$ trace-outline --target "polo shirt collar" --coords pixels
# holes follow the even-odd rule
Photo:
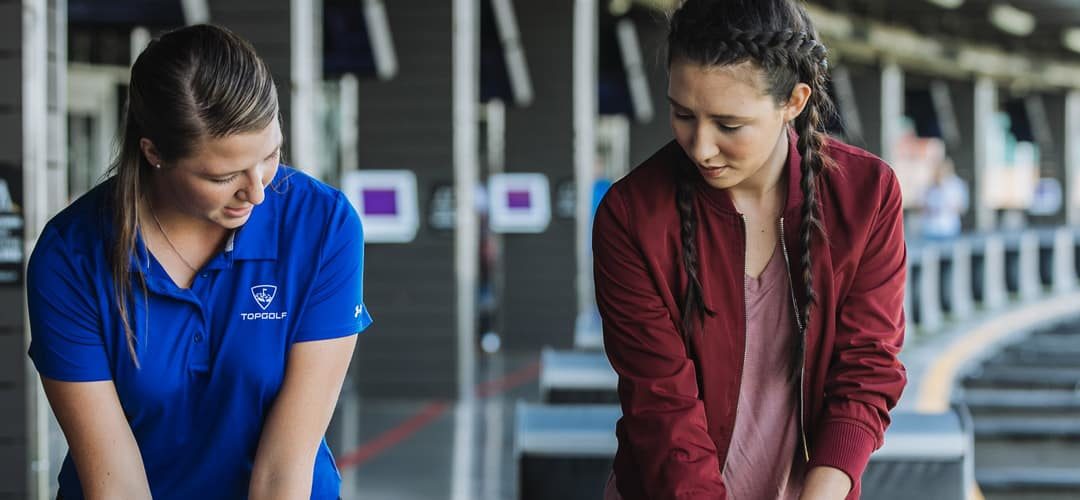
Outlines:
[[[265,200],[259,205],[254,207],[248,221],[242,226],[233,232],[225,246],[225,254],[231,254],[232,260],[277,260],[280,228],[279,215],[283,195],[288,189],[290,169],[283,165],[279,165],[275,178],[265,190]]]
[[[277,260],[279,235],[278,214],[278,199],[281,195],[268,188],[265,201],[261,204],[253,208],[251,215],[246,223],[231,234],[225,246],[225,254],[231,254],[233,260]]]

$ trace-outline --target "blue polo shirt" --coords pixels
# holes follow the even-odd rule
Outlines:
[[[261,205],[255,207],[247,223],[231,235],[226,247],[198,272],[189,290],[177,287],[140,240],[131,261],[135,271],[144,273],[149,294],[145,303],[137,279],[133,277],[131,301],[140,369],[132,361],[113,297],[114,289],[106,255],[111,225],[106,201],[110,180],[83,196],[47,223],[29,261],[27,283],[32,339],[29,353],[40,373],[47,378],[71,382],[112,380],[139,447],[153,496],[157,499],[245,499],[263,422],[283,383],[287,356],[293,343],[344,337],[363,331],[372,321],[362,301],[363,237],[360,219],[342,193],[296,170],[281,165]],[[319,446],[313,473],[312,499],[337,499],[341,478],[324,438]],[[59,474],[60,494],[66,499],[83,499],[76,469],[69,454]]]

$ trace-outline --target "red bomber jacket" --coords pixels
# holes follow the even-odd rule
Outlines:
[[[706,313],[689,355],[678,328],[687,280],[681,261],[680,221],[675,202],[676,176],[694,167],[679,145],[673,141],[612,187],[597,210],[593,232],[595,286],[607,355],[619,378],[618,389],[623,415],[615,428],[619,443],[614,465],[618,491],[626,500],[723,499],[727,497],[720,472],[731,442],[745,346],[746,321],[744,303],[745,222],[726,192],[710,187],[694,172],[699,270]],[[849,499],[860,498],[860,478],[872,452],[882,445],[890,409],[896,405],[907,379],[898,357],[906,328],[903,309],[906,263],[900,187],[894,173],[882,160],[857,148],[830,139],[826,149],[836,165],[819,176],[820,210],[826,238],[815,237],[812,252],[814,284],[818,299],[808,326],[796,326],[803,336],[805,363],[801,376],[799,460],[808,460],[809,467],[830,466],[846,472],[854,482]],[[798,312],[805,301],[800,268],[801,161],[792,133],[786,178],[788,197],[778,226]]]

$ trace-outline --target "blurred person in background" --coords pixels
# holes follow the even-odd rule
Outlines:
[[[108,178],[51,220],[38,240],[29,264],[27,289],[32,338],[30,353],[70,449],[59,475],[59,499],[136,499],[339,498],[340,478],[324,436],[350,362],[357,334],[372,322],[362,302],[363,237],[359,217],[341,193],[279,162],[283,142],[276,88],[269,70],[247,41],[222,28],[200,24],[167,33],[149,43],[132,66],[120,150]]]
[[[598,209],[593,234],[595,286],[607,354],[616,373],[623,415],[617,425],[618,449],[605,493],[606,499],[858,499],[861,476],[872,452],[883,444],[883,436],[907,378],[898,357],[904,334],[905,249],[900,188],[892,169],[877,157],[824,135],[824,118],[831,110],[827,89],[826,51],[800,4],[792,0],[686,0],[672,16],[668,38],[669,100],[674,140],[612,187]]]
[[[961,233],[961,215],[967,211],[969,203],[969,198],[967,186],[955,173],[954,165],[951,159],[946,158],[935,165],[931,181],[924,193],[920,209],[920,222],[921,235],[924,239],[933,240],[946,240],[954,238]]]

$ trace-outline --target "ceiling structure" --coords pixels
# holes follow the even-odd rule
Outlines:
[[[1013,88],[1063,88],[1080,89],[1080,0],[808,0],[803,2],[814,19],[819,33],[829,47],[831,60],[868,63],[891,61],[913,71],[962,78],[981,74]],[[656,11],[669,12],[683,0],[600,0],[601,9],[605,6],[614,14],[633,4]]]
[[[1080,61],[1080,53],[1068,49],[1062,39],[1068,29],[1080,29],[1080,0],[904,0],[813,0],[812,4],[817,4],[834,11],[906,27],[926,36],[940,36],[991,45],[1009,52],[1035,53],[1040,56],[1072,62]],[[1022,24],[1026,13],[1034,23],[1030,34],[1022,35],[1008,33],[992,21],[991,14],[995,7],[1011,12],[1010,18]],[[943,7],[939,4],[959,4],[954,8]]]

